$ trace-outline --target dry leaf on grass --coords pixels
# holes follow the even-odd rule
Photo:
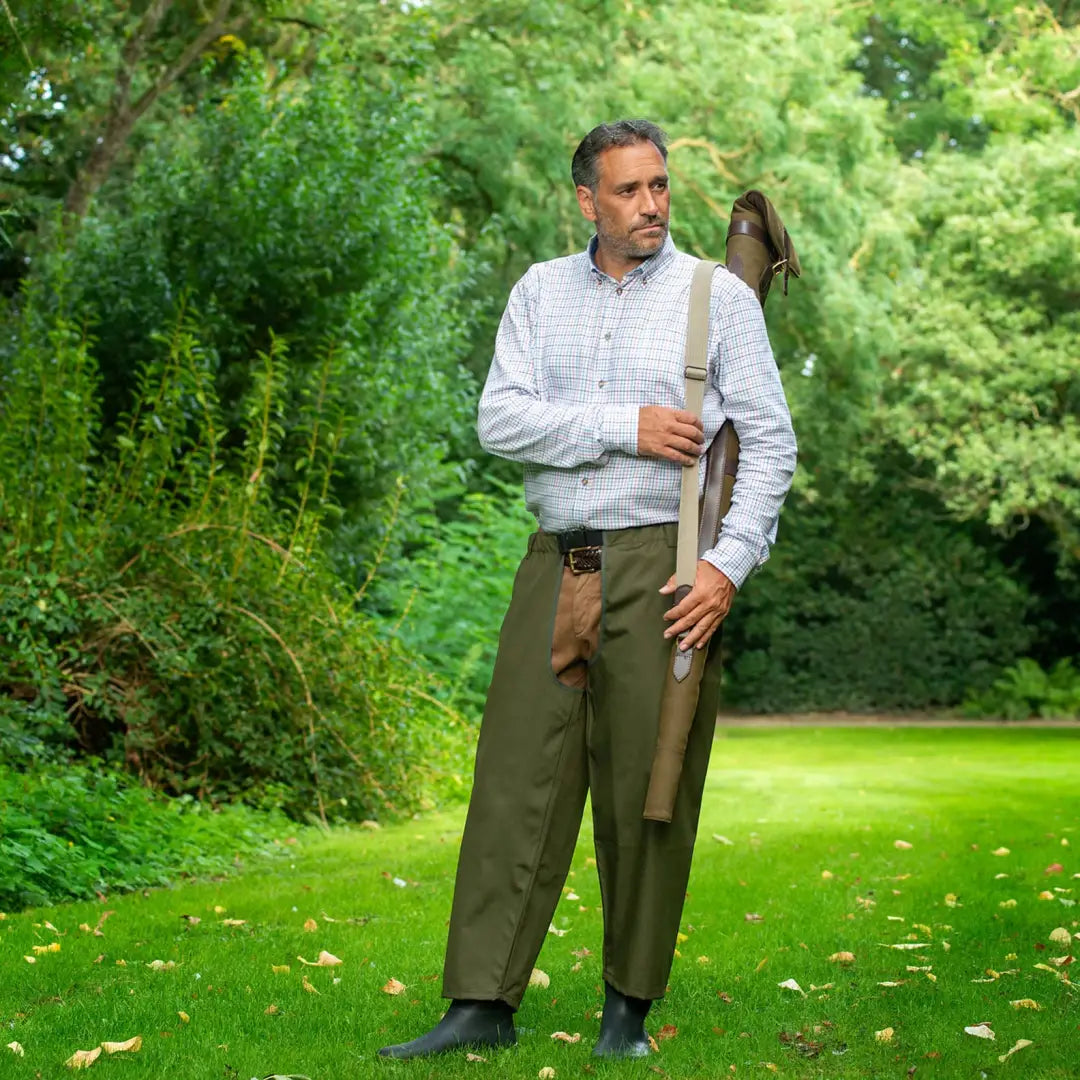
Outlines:
[[[1010,854],[1010,849],[1006,847],[1002,846],[991,852],[992,855],[1000,857],[1006,856]]]
[[[61,948],[60,942],[52,942],[46,945],[33,945],[32,950],[34,954],[39,956],[49,953],[59,952]]]
[[[1004,1063],[1010,1056],[1018,1051],[1034,1044],[1032,1040],[1024,1039],[1019,1039],[1006,1053],[998,1057],[999,1062]]]
[[[301,956],[296,957],[303,965],[310,966],[331,967],[341,965],[344,961],[325,950],[321,950],[319,954],[317,960],[313,962],[307,960]]]
[[[105,1053],[110,1054],[125,1052],[138,1052],[142,1047],[142,1037],[138,1035],[130,1039],[124,1041],[112,1042],[106,1041],[101,1044],[101,1048]]]
[[[928,943],[909,942],[891,944],[885,943],[879,943],[879,946],[899,950],[914,950],[923,949],[931,947]]]
[[[215,905],[213,908],[214,913],[220,916],[226,913],[227,909],[223,906],[219,905]]]
[[[726,846],[733,846],[733,841],[723,835],[715,833],[711,835],[713,840]]]
[[[66,1067],[72,1069],[88,1068],[95,1062],[102,1052],[101,1046],[98,1046],[91,1050],[77,1050],[65,1063]]]
[[[1072,939],[1072,935],[1069,930],[1063,927],[1057,927],[1049,934],[1049,940],[1057,944],[1071,945]]]
[[[547,989],[550,985],[550,978],[548,974],[538,968],[534,968],[530,975],[528,983],[529,987],[535,987],[543,989]]]
[[[177,966],[174,960],[164,961],[159,959],[155,959],[146,965],[150,970],[157,971],[165,971],[174,970]]]
[[[965,1026],[963,1030],[968,1034],[977,1037],[992,1040],[996,1038],[995,1033],[985,1022],[977,1025]]]
[[[898,987],[904,984],[907,980],[901,980],[899,981],[880,981],[876,984],[883,987]]]
[[[1023,998],[1010,1001],[1010,1005],[1016,1009],[1025,1009],[1040,1010],[1041,1006],[1033,999],[1029,998]]]
[[[901,839],[894,840],[894,848],[901,850],[909,850],[914,846],[909,842]]]
[[[277,1015],[280,1011],[278,1004],[270,1004],[264,1011],[264,1015]]]
[[[182,1023],[186,1024],[190,1022],[190,1016],[186,1012],[182,1010],[178,1012],[178,1016]]]
[[[649,1044],[651,1050],[655,1053],[659,1051],[659,1046],[654,1038],[651,1034],[647,1036]]]
[[[287,974],[291,972],[291,966],[287,964],[283,965],[272,965],[272,972],[275,974]]]
[[[304,932],[316,932],[319,928],[318,923],[312,918],[308,918],[303,925]]]
[[[580,1033],[575,1033],[572,1035],[563,1031],[556,1031],[549,1036],[553,1040],[572,1044],[580,1042],[582,1037]]]
[[[394,996],[402,994],[407,986],[395,978],[390,978],[387,982],[381,989],[383,993]]]
[[[466,1061],[481,1063],[487,1063],[487,1059],[472,1052],[466,1054]]]
[[[944,902],[947,907],[953,908],[961,906],[958,901],[957,895],[953,893],[947,893],[944,898]]]
[[[764,917],[757,913],[747,912],[744,916],[744,921],[752,923],[760,923],[764,921]]]
[[[671,1024],[664,1024],[655,1035],[658,1042],[673,1038],[677,1036],[678,1030],[676,1026]]]
[[[241,919],[229,918],[221,920],[221,925],[228,927],[238,927],[246,925],[247,920]]]
[[[7,1044],[7,1048],[11,1050],[15,1055],[21,1057],[25,1056],[25,1051],[21,1044],[16,1041],[14,1041]]]
[[[302,988],[307,992],[312,994],[319,995],[320,993],[310,982],[306,975],[302,975]]]
[[[538,1073],[538,1080],[553,1080],[556,1076],[556,1070],[548,1065],[540,1069]]]
[[[568,929],[560,929],[555,927],[553,923],[550,924],[547,932],[556,936],[561,937],[565,936],[569,932]]]
[[[891,1026],[874,1032],[874,1037],[876,1041],[886,1043],[891,1042],[894,1035],[894,1030]]]
[[[777,984],[779,988],[791,990],[799,993],[805,997],[805,993],[794,978],[790,978]]]
[[[840,951],[830,955],[828,959],[830,962],[846,964],[854,963],[856,959],[855,955],[849,951]]]

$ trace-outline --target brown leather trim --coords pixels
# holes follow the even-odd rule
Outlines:
[[[747,235],[769,248],[769,238],[767,234],[761,227],[749,220],[743,219],[731,220],[727,235],[728,239],[735,235]]]

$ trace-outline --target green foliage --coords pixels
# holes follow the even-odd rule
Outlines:
[[[212,809],[189,796],[171,800],[141,787],[92,758],[79,765],[38,764],[32,771],[20,772],[0,764],[0,909],[9,910],[76,899],[92,899],[96,894],[164,884],[181,877],[227,873],[244,856],[269,853],[290,824],[282,815],[235,805]]]
[[[327,393],[336,398],[342,423],[332,487],[342,515],[334,530],[338,564],[356,574],[379,545],[382,506],[401,476],[406,484],[405,509],[411,510],[454,479],[443,459],[471,423],[472,383],[459,368],[465,333],[458,297],[466,271],[447,230],[433,220],[429,206],[432,176],[418,164],[429,136],[417,106],[399,94],[369,90],[357,68],[343,60],[318,66],[304,85],[269,85],[255,58],[240,69],[223,100],[202,100],[183,121],[146,148],[132,177],[82,226],[72,255],[78,305],[93,319],[103,383],[107,435],[135,392],[133,375],[154,351],[154,335],[167,332],[178,296],[186,296],[199,313],[199,338],[223,413],[225,442],[234,443],[257,366],[253,359],[276,340],[288,346],[289,363],[281,366],[280,423],[289,435],[268,479],[277,496],[300,481],[304,443],[292,433],[305,422],[305,395]],[[396,539],[406,540],[413,526],[411,513],[401,514]],[[335,355],[323,388],[320,374],[330,341]]]
[[[301,419],[283,426],[290,354],[272,338],[239,405],[239,438],[230,446],[209,355],[199,342],[197,317],[184,309],[138,375],[134,405],[117,430],[113,454],[101,454],[91,342],[66,315],[66,286],[60,278],[47,298],[41,283],[29,288],[13,329],[19,334],[3,368],[6,417],[0,448],[0,634],[10,645],[0,656],[0,729],[7,750],[45,757],[67,748],[99,754],[166,791],[279,805],[294,815],[358,818],[403,812],[458,789],[464,722],[427,693],[425,676],[399,646],[379,642],[354,593],[333,570],[325,548],[325,531],[337,508],[328,490],[337,459],[344,404],[331,388],[340,384],[341,351],[326,347]],[[267,480],[287,446],[303,447],[286,501],[274,500]]]
[[[834,510],[809,507],[796,500],[781,523],[781,537],[769,565],[746,585],[724,628],[729,680],[724,691],[724,704],[760,712],[826,709],[870,710],[917,709],[956,703],[970,687],[986,687],[999,669],[1028,647],[1033,635],[1025,620],[1030,601],[1024,588],[986,549],[952,526],[933,522],[924,503],[905,498],[894,505],[872,491],[862,493],[863,517],[838,524]]]
[[[1047,672],[1031,657],[1024,657],[1008,667],[989,689],[980,694],[972,694],[963,702],[963,712],[969,716],[987,716],[1021,720],[1034,716],[1054,718],[1080,718],[1080,674],[1070,657],[1061,659]]]
[[[377,601],[393,622],[393,632],[410,650],[419,654],[436,677],[440,700],[476,719],[481,714],[494,663],[500,623],[508,606],[515,572],[525,550],[528,535],[536,529],[535,518],[525,509],[519,487],[492,480],[491,485],[498,494],[474,493],[465,497],[454,519],[438,525],[431,542],[409,561],[408,574],[376,586]]]

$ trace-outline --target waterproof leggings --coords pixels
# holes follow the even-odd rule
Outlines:
[[[642,820],[671,642],[663,637],[668,598],[657,592],[674,569],[676,525],[660,525],[606,532],[601,574],[573,575],[566,571],[554,535],[535,533],[516,576],[479,735],[473,788],[459,860],[443,980],[444,997],[502,1001],[517,1009],[555,911],[571,863],[587,793],[591,792],[596,857],[604,919],[603,975],[610,984],[627,996],[655,1000],[665,993],[682,912],[718,704],[720,677],[719,632],[712,640],[671,823]],[[580,642],[580,658],[568,661],[568,633]],[[598,607],[598,625],[590,635],[590,608]],[[553,636],[557,645],[559,676],[553,669]]]

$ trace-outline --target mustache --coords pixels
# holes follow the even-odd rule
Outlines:
[[[666,229],[667,225],[667,220],[663,218],[657,218],[643,222],[645,223],[633,227],[631,231],[640,231],[645,229],[661,227]]]

